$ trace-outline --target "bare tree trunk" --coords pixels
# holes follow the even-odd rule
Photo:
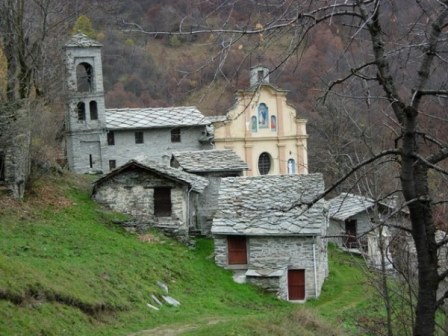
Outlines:
[[[435,316],[437,308],[436,304],[437,300],[438,277],[438,273],[437,269],[438,265],[437,246],[435,238],[435,227],[432,214],[431,200],[429,194],[427,170],[428,169],[426,165],[415,159],[414,154],[418,152],[416,129],[417,110],[410,108],[404,111],[405,119],[403,142],[402,148],[401,179],[405,200],[409,203],[409,207],[412,226],[412,233],[417,253],[418,277],[418,290],[414,331],[415,336],[433,335],[435,330]]]

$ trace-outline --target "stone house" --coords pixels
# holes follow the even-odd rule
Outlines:
[[[211,226],[214,215],[217,209],[218,197],[221,179],[224,177],[231,177],[242,176],[244,171],[248,169],[247,164],[234,152],[230,150],[208,150],[204,151],[192,151],[176,152],[172,154],[171,162],[171,166],[181,169],[189,173],[195,174],[207,178],[209,183],[204,192],[199,195],[198,220],[198,226],[197,231],[201,234],[206,235],[210,235]]]
[[[234,151],[248,164],[249,168],[245,175],[256,176],[268,174],[278,175],[283,174],[308,174],[308,168],[306,120],[298,118],[296,109],[287,103],[287,91],[280,89],[269,83],[269,70],[262,66],[251,67],[250,89],[240,90],[236,93],[236,103],[227,113],[225,117],[217,118],[210,118],[215,128],[215,148],[220,149],[230,149]]]
[[[341,193],[340,195],[330,200],[329,201],[330,224],[328,232],[329,239],[334,242],[340,247],[354,250],[366,255],[370,264],[375,267],[379,266],[381,262],[381,252],[379,248],[380,243],[379,239],[381,234],[383,245],[386,250],[385,254],[389,258],[388,263],[390,265],[391,257],[388,247],[391,236],[391,231],[385,225],[380,233],[377,228],[379,223],[392,224],[396,226],[409,226],[408,214],[404,210],[398,211],[393,203],[381,202],[376,202],[372,199],[362,196],[346,193]]]
[[[208,184],[207,179],[155,162],[140,162],[132,160],[98,179],[94,184],[92,197],[98,202],[115,211],[127,214],[134,218],[136,230],[144,230],[150,227],[160,228],[181,238],[188,236],[189,227],[194,226],[197,219],[198,195],[203,192]]]
[[[65,57],[67,73],[67,84],[68,102],[65,115],[66,143],[66,152],[69,168],[73,171],[80,173],[95,171],[100,172],[107,172],[127,162],[140,156],[150,157],[154,160],[168,162],[172,151],[212,149],[211,141],[212,137],[208,132],[210,122],[194,107],[141,108],[129,109],[106,109],[105,104],[101,55],[101,44],[81,33],[77,33],[65,46]]]
[[[323,283],[328,274],[327,243],[325,239],[328,223],[328,215],[327,202],[322,199],[310,207],[310,203],[324,191],[324,182],[321,174],[311,174],[307,175],[294,175],[222,178],[219,195],[218,210],[212,224],[212,233],[215,245],[215,261],[220,266],[240,272],[244,272],[245,280],[277,295],[284,300],[301,301],[319,297]]]

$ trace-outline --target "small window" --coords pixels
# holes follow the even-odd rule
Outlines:
[[[171,132],[171,142],[181,142],[181,130],[178,128],[174,129],[172,129]]]
[[[259,172],[261,175],[265,175],[268,174],[271,168],[271,158],[269,154],[265,152],[263,152],[260,156],[258,162],[258,166]]]
[[[92,154],[89,154],[89,164],[90,168],[93,168],[93,158]]]
[[[89,105],[90,115],[90,119],[93,120],[97,120],[98,118],[98,112],[97,105],[96,101],[90,101]]]
[[[264,74],[263,70],[258,70],[257,73],[257,82],[260,83],[262,82],[264,78]]]
[[[85,106],[84,102],[79,102],[77,105],[77,109],[78,121],[85,121],[86,119],[86,115]]]
[[[172,209],[171,200],[171,188],[163,187],[159,187],[161,188],[155,188],[154,191],[154,215],[157,217],[164,217],[171,216],[171,207]]]
[[[112,170],[116,168],[116,160],[109,160],[109,169]]]
[[[144,136],[143,131],[139,131],[135,132],[135,143],[138,144],[143,144],[144,142]]]
[[[80,92],[89,92],[93,91],[93,68],[90,64],[83,62],[78,65],[76,69],[77,83],[77,91]]]
[[[115,140],[114,133],[113,131],[109,131],[107,134],[107,144],[110,145],[115,145]]]
[[[0,181],[4,181],[5,179],[5,157],[4,153],[0,153]]]
[[[245,236],[227,236],[228,254],[228,261],[229,265],[243,265],[247,264],[247,245]]]

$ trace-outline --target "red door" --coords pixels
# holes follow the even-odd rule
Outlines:
[[[229,265],[243,265],[247,264],[247,256],[246,237],[242,236],[228,236],[227,240],[228,244],[228,261]]]
[[[305,270],[288,270],[288,291],[289,295],[288,296],[289,300],[304,300],[305,298]]]

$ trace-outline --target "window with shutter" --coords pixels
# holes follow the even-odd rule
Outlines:
[[[228,250],[228,261],[229,265],[243,265],[247,264],[247,244],[245,236],[227,236]]]

